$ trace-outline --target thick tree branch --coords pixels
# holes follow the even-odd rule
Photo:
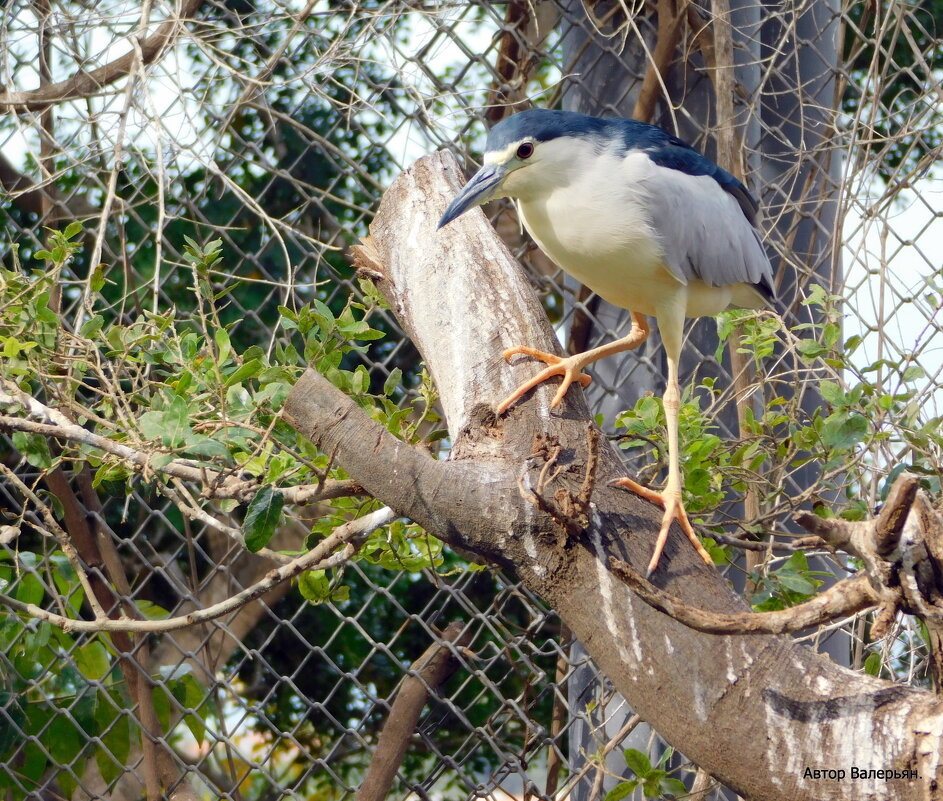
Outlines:
[[[356,801],[382,801],[386,799],[419,721],[422,710],[428,701],[431,693],[437,690],[455,670],[454,647],[467,644],[471,636],[463,623],[455,621],[449,624],[438,639],[430,645],[420,657],[413,662],[397,693],[382,730],[367,773],[356,797]]]
[[[886,633],[900,610],[919,616],[930,628],[940,629],[943,625],[943,567],[939,543],[943,520],[919,491],[919,482],[916,476],[904,473],[897,478],[879,515],[872,520],[852,522],[834,518],[824,519],[810,513],[800,513],[795,520],[816,536],[806,541],[820,541],[832,549],[845,551],[862,561],[873,589],[881,597],[881,608],[872,627],[872,636],[881,637]],[[932,652],[934,675],[943,675],[943,667],[938,663],[937,654]]]
[[[98,213],[97,209],[87,202],[83,196],[75,194],[66,199],[56,187],[49,185],[38,185],[20,171],[0,152],[0,185],[15,204],[25,211],[40,218],[44,215],[47,204],[52,206],[57,218],[70,220],[74,219],[83,220],[93,217]]]
[[[682,25],[687,16],[688,0],[657,0],[658,22],[656,41],[632,114],[635,119],[646,122],[652,122],[657,101],[662,96],[667,72],[675,56],[681,37]]]

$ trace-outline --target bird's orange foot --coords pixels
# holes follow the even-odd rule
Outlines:
[[[503,415],[512,404],[536,386],[554,376],[562,376],[563,380],[550,405],[557,406],[561,401],[572,383],[576,382],[585,388],[592,380],[590,376],[580,371],[588,362],[579,355],[563,357],[524,346],[518,346],[504,351],[503,356],[508,361],[512,355],[522,354],[535,358],[549,365],[533,377],[521,385],[497,406],[497,415]]]
[[[681,491],[667,489],[662,493],[649,489],[626,477],[612,482],[613,486],[619,486],[627,489],[645,499],[663,506],[664,510],[661,527],[656,542],[654,551],[646,572],[646,576],[650,576],[657,568],[658,564],[666,543],[670,526],[674,519],[678,520],[685,534],[697,551],[707,564],[713,566],[714,562],[698,538],[688,518],[681,499]]]

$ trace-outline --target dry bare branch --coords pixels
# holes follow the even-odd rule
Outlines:
[[[139,50],[141,64],[149,64],[158,58],[180,32],[185,21],[189,20],[200,6],[204,0],[185,0],[177,17],[161,23],[153,33],[142,39],[137,39],[130,50],[118,58],[89,72],[79,71],[67,79],[32,90],[14,91],[7,89],[0,93],[0,111],[8,113],[21,113],[25,111],[39,111],[67,100],[86,97],[98,93],[105,87],[128,76],[131,71]]]
[[[627,562],[610,557],[610,567],[617,576],[628,584],[643,601],[688,627],[705,633],[738,635],[795,633],[836,619],[848,617],[874,606],[879,602],[879,596],[872,588],[867,577],[862,575],[843,580],[806,602],[783,610],[755,613],[721,614],[698,609],[658,589]]]

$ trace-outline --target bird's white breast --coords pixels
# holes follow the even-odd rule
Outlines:
[[[524,225],[538,244],[561,268],[613,304],[654,316],[658,300],[683,289],[683,285],[665,268],[663,251],[646,209],[646,184],[656,167],[642,151],[625,157],[595,152],[573,153],[574,143],[569,140],[565,159],[561,156],[562,169],[553,174],[541,165],[546,181],[534,180],[518,196]],[[593,166],[590,171],[579,171],[580,164]],[[587,141],[576,145],[581,148],[593,149]],[[541,145],[546,150],[554,142]]]

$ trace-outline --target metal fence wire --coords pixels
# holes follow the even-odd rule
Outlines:
[[[873,511],[900,466],[918,471],[938,494],[940,473],[941,325],[940,28],[939,4],[653,0],[633,2],[287,2],[10,0],[0,12],[0,136],[3,412],[15,415],[14,385],[76,425],[143,453],[144,467],[127,470],[92,446],[7,429],[0,439],[0,594],[78,620],[97,589],[105,614],[157,620],[203,610],[259,583],[286,555],[312,548],[337,526],[379,506],[351,492],[304,506],[288,498],[266,548],[246,549],[248,497],[204,493],[199,464],[239,453],[240,474],[264,482],[295,457],[343,484],[328,455],[278,442],[241,408],[285,399],[277,383],[308,361],[335,372],[355,391],[381,396],[418,438],[437,426],[416,350],[352,268],[348,249],[364,235],[385,187],[420,155],[448,147],[474,168],[488,127],[511,111],[534,105],[648,119],[676,133],[740,176],[761,201],[763,239],[774,265],[782,305],[770,356],[754,377],[754,418],[779,394],[796,417],[842,411],[835,463],[737,462],[757,483],[755,508],[723,499],[698,514],[719,539],[767,529],[786,537],[790,512],[820,501],[849,516]],[[398,691],[416,685],[429,694],[387,797],[429,799],[598,798],[632,776],[631,753],[642,752],[703,798],[732,797],[659,742],[595,670],[553,610],[501,570],[479,568],[402,520],[387,521],[355,557],[294,582],[276,584],[251,603],[217,619],[150,636],[70,630],[6,605],[0,612],[0,799],[135,799],[146,797],[157,769],[172,798],[345,799],[361,790]],[[486,208],[527,271],[562,339],[583,347],[624,334],[625,314],[586,295],[526,240],[508,203]],[[665,375],[655,336],[643,349],[595,365],[590,404],[614,439],[629,436]],[[741,443],[728,359],[714,320],[690,324],[682,377],[720,442]],[[848,664],[919,685],[927,681],[920,631],[905,619],[884,647],[867,642],[862,617],[807,640]],[[232,381],[200,410],[152,403],[164,388],[230,353],[274,371]],[[725,567],[732,581],[776,600],[772,577],[805,576],[772,548],[762,561]],[[421,657],[455,623],[445,673],[432,681]],[[625,452],[636,468],[658,456],[658,442],[640,447]],[[194,438],[181,445],[163,427],[173,412]],[[173,457],[194,469],[190,477],[162,472]],[[328,330],[330,347],[307,336]]]

